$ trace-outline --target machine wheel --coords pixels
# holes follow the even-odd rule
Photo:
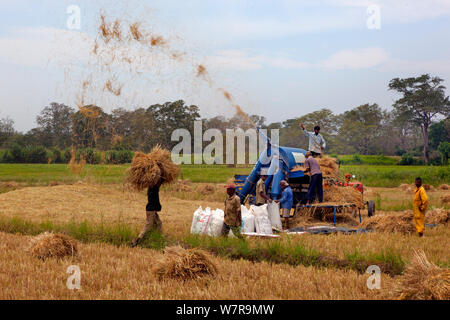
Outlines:
[[[368,216],[371,217],[375,215],[375,204],[373,200],[370,200],[368,203]]]

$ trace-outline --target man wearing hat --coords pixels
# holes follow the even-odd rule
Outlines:
[[[265,182],[267,178],[267,172],[265,169],[261,169],[260,178],[256,185],[256,205],[259,206],[266,204],[268,202],[272,202],[272,200],[267,196]]]
[[[237,238],[243,239],[243,238],[240,232],[241,225],[242,223],[240,198],[236,194],[236,188],[234,184],[230,184],[226,186],[227,197],[225,201],[224,218],[224,226],[222,232],[222,236],[228,236],[230,229],[233,233]]]

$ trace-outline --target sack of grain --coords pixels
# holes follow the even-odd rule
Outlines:
[[[267,208],[267,204],[260,206],[256,206],[252,205],[250,208],[250,212],[255,216],[255,223],[256,231],[257,233],[266,234],[272,234],[272,225],[269,218],[269,214]]]
[[[278,229],[282,229],[282,224],[280,216],[280,204],[278,203],[272,202],[267,205],[267,208],[268,212],[270,221],[272,226],[277,228]]]
[[[190,234],[204,234],[206,231],[207,226],[211,217],[211,215],[210,208],[206,208],[204,211],[201,206],[194,212],[194,214],[190,232],[192,233]]]
[[[255,232],[256,229],[255,224],[255,216],[243,205],[241,205],[241,211],[242,221],[241,232],[246,233],[250,233]]]
[[[211,212],[211,217],[210,217],[208,225],[206,229],[206,234],[209,236],[213,237],[217,237],[221,235],[222,233],[223,228],[224,224],[224,211],[220,209],[216,209]]]

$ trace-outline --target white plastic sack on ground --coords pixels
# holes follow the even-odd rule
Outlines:
[[[245,233],[251,232],[255,232],[256,229],[255,224],[255,217],[245,206],[241,205],[241,211],[242,221],[241,232],[247,232]]]
[[[191,234],[198,234],[207,235],[215,237],[220,235],[222,231],[224,219],[224,212],[219,209],[211,211],[210,207],[203,210],[200,206],[194,213],[193,219],[191,227]]]
[[[267,215],[260,215],[255,217],[255,220],[256,232],[262,234],[272,234],[272,228],[271,223]]]
[[[192,234],[202,234],[206,228],[210,217],[206,212],[206,210],[203,210],[201,206],[194,212],[191,228],[191,230],[190,230]]]
[[[271,223],[269,218],[269,214],[267,210],[267,204],[260,206],[255,206],[253,204],[250,208],[251,213],[255,216],[255,228],[257,233],[268,234],[272,234],[272,228]]]
[[[219,209],[217,209],[213,211],[212,210],[208,225],[206,229],[206,234],[212,237],[217,237],[221,235],[223,229],[224,219],[224,214],[223,210]]]
[[[282,229],[282,224],[280,216],[280,205],[279,203],[271,202],[273,203],[269,203],[267,207],[269,218],[272,226],[277,228],[278,229]]]

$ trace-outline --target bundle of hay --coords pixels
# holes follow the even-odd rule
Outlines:
[[[423,186],[426,191],[434,191],[435,189],[433,186],[428,184],[424,184]]]
[[[426,223],[431,224],[445,224],[449,222],[450,218],[450,210],[438,209],[435,209],[427,211],[425,216],[426,218]]]
[[[439,186],[439,189],[442,190],[450,190],[450,186],[446,184],[443,184]]]
[[[362,193],[353,187],[341,187],[332,185],[324,189],[324,202],[341,203],[339,204],[346,203],[355,204],[359,208],[363,208],[364,206]]]
[[[13,181],[8,181],[6,182],[2,182],[0,186],[4,188],[18,188],[19,184],[17,182]]]
[[[178,180],[173,186],[173,190],[179,192],[192,192],[193,189],[189,180]]]
[[[401,279],[400,283],[395,290],[398,299],[405,300],[450,300],[450,269],[446,268],[441,268],[430,262],[423,251],[416,252],[411,262],[407,267],[405,272]]]
[[[315,158],[317,159],[324,178],[328,178],[339,179],[339,168],[337,164],[337,159],[326,156],[325,156],[321,158]]]
[[[450,203],[450,194],[445,194],[447,195],[442,195],[440,198],[443,204],[445,204]]]
[[[413,220],[413,212],[410,210],[392,214],[385,214],[374,216],[362,222],[358,227],[381,232],[391,232],[412,233],[416,232]],[[441,209],[434,209],[426,212],[425,219],[426,223],[433,224],[444,224],[448,223],[450,216],[450,211]]]
[[[170,151],[163,149],[157,144],[148,155],[141,152],[136,153],[132,161],[131,166],[127,171],[127,182],[139,191],[154,186],[160,182],[163,184],[170,183],[175,181],[180,171],[179,166],[172,162]]]
[[[211,184],[207,184],[205,185],[199,186],[197,191],[203,195],[207,195],[215,192],[215,186]]]
[[[416,231],[415,227],[413,223],[413,216],[411,211],[405,211],[399,213],[391,214],[377,215],[370,218],[362,222],[358,227],[361,228],[382,232],[391,232],[412,233]]]
[[[31,244],[28,250],[31,254],[40,259],[45,260],[52,257],[61,258],[68,256],[73,257],[77,255],[78,251],[77,246],[77,242],[73,239],[63,234],[55,234],[46,232],[37,236],[31,240]]]
[[[153,270],[160,280],[169,278],[185,280],[194,279],[209,275],[214,276],[217,274],[217,268],[206,252],[195,248],[186,250],[178,246],[172,246],[174,247],[169,247],[164,250],[164,258],[157,263]]]
[[[414,191],[416,187],[414,186],[416,185],[406,184],[401,184],[399,187],[399,188],[408,193],[410,193]]]

